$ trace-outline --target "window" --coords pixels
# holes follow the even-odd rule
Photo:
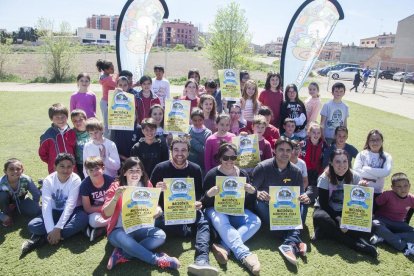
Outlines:
[[[101,29],[101,19],[102,18],[98,17],[96,19],[96,27],[97,29]]]
[[[91,39],[93,38],[93,34],[91,33],[86,33],[85,36],[86,38]]]
[[[106,39],[106,34],[100,34],[100,39]]]

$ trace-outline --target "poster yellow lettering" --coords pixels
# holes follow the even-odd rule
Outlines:
[[[135,112],[135,102],[133,94],[126,93],[118,89],[114,91],[109,91],[108,114],[108,128],[115,130],[134,130]]]
[[[341,222],[341,228],[345,228],[351,230],[367,232],[371,232],[372,220],[372,213],[373,199],[374,189],[371,187],[367,187],[355,185],[344,184],[344,196],[342,213]]]
[[[220,82],[220,86],[222,97],[228,100],[239,101],[241,96],[240,87],[239,71],[232,69],[226,69],[222,70],[218,70],[218,73]]]
[[[258,138],[256,134],[242,136],[237,136],[232,138],[232,143],[236,145],[238,153],[237,159],[237,163],[239,167],[244,168],[254,168],[260,161],[260,154]]]
[[[167,184],[167,189],[164,193],[164,207],[165,225],[186,224],[194,223],[196,219],[195,199],[195,195],[194,178],[164,178],[163,181]]]
[[[216,178],[216,184],[219,188],[219,193],[215,196],[214,209],[218,212],[230,215],[239,216],[244,215],[245,192],[244,187],[246,181],[245,177],[218,176]]]
[[[186,100],[166,100],[165,105],[164,130],[168,133],[178,133],[176,134],[188,133],[189,127],[191,102]]]
[[[269,208],[270,230],[280,230],[303,229],[302,224],[300,212],[300,203],[298,199],[300,192],[300,186],[269,186],[269,192],[271,199],[269,202]]]
[[[150,227],[154,226],[154,215],[155,215],[161,190],[160,188],[132,187],[128,187],[124,192],[122,198],[122,221],[123,227],[126,233],[130,233],[136,230],[141,228]]]

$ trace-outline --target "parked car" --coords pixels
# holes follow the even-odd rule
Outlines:
[[[374,69],[372,70],[371,71],[371,72],[369,76],[371,78],[376,76],[377,72],[377,71],[378,70]],[[383,70],[379,70],[379,75],[382,71]]]
[[[405,77],[406,72],[398,72],[394,74],[392,78],[394,81],[398,81],[402,82],[404,79],[404,75]]]
[[[328,77],[332,77],[332,79],[351,79],[353,80],[356,73],[361,70],[360,68],[352,67],[347,67],[340,70],[333,70],[328,73]]]
[[[379,73],[379,78],[384,79],[392,79],[392,78],[395,73],[395,71],[389,70],[385,70]]]
[[[317,73],[322,76],[326,76],[327,74],[331,69],[329,69],[333,66],[327,66],[322,68],[318,70],[317,69]]]
[[[359,66],[358,64],[346,63],[338,63],[338,64],[331,66],[326,67],[319,70],[318,73],[319,74],[323,76],[327,76],[328,73],[333,70],[340,70],[347,67],[354,67],[359,68]]]
[[[406,83],[413,83],[414,85],[414,74],[412,71],[410,74],[409,72],[406,76],[406,80],[405,78]]]

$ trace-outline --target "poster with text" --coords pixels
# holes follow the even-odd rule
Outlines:
[[[216,184],[219,188],[219,193],[215,196],[214,209],[218,212],[230,215],[239,216],[243,216],[244,214],[245,193],[244,186],[246,182],[246,178],[244,177],[220,176],[216,176]]]
[[[117,89],[113,91],[109,91],[108,113],[108,128],[114,130],[134,130],[135,112],[135,101],[133,95],[122,91]]]
[[[269,210],[270,230],[284,230],[301,229],[303,228],[301,219],[300,210],[300,203],[298,198],[300,194],[300,186],[269,186],[269,192],[271,199],[269,202]]]
[[[188,133],[189,129],[190,116],[190,112],[191,102],[186,100],[165,100],[165,109],[164,128],[165,132],[169,133],[178,134]]]
[[[232,143],[236,145],[237,149],[237,163],[239,167],[244,168],[254,168],[260,161],[260,154],[258,138],[256,134],[242,136],[236,136],[232,138]]]
[[[344,184],[344,196],[342,213],[341,222],[341,228],[345,228],[351,230],[366,232],[371,232],[372,220],[372,213],[373,201],[374,189],[371,187],[367,187],[355,185]]]
[[[164,209],[165,225],[186,224],[194,223],[196,219],[195,199],[195,195],[194,178],[164,178],[163,181],[167,184],[167,189],[164,193]]]
[[[220,87],[222,98],[225,98],[226,100],[239,101],[241,96],[240,87],[239,71],[238,70],[230,69],[225,69],[221,70],[218,70],[219,79],[220,83]]]
[[[154,226],[154,214],[155,216],[161,189],[159,188],[133,187],[129,187],[123,192],[122,201],[122,222],[124,230],[127,234],[132,232],[138,229]]]

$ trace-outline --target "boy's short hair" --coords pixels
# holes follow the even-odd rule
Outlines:
[[[410,182],[406,174],[401,172],[397,173],[396,173],[392,175],[391,179],[392,185],[394,185],[398,182],[403,181],[407,181],[410,185]]]
[[[294,119],[290,118],[285,118],[284,123],[283,121],[283,126],[287,125],[287,123],[291,123],[290,122],[294,124],[296,127],[296,123]]]
[[[74,116],[75,117],[80,116],[84,119],[86,120],[87,118],[86,112],[83,110],[79,109],[75,109],[71,112],[70,116],[73,121]]]
[[[151,128],[152,129],[156,129],[157,127],[157,125],[154,119],[152,118],[146,118],[142,120],[141,125],[142,130],[146,128],[147,127]]]
[[[65,160],[67,160],[71,161],[72,165],[75,165],[76,163],[75,159],[73,155],[69,153],[59,153],[56,158],[54,162],[55,167],[56,166],[61,162]]]
[[[97,130],[99,131],[103,131],[104,128],[103,123],[96,118],[95,117],[91,117],[86,120],[86,131],[93,131]]]
[[[203,120],[205,119],[204,116],[204,112],[199,108],[193,108],[192,112],[191,113],[190,118],[193,119],[193,117],[198,116],[202,118]]]
[[[344,84],[340,82],[335,82],[337,83],[333,84],[332,89],[332,93],[333,93],[335,89],[342,89],[340,88],[344,89],[345,92],[346,90],[345,86]]]
[[[69,116],[69,112],[68,110],[63,104],[59,103],[55,103],[49,108],[48,113],[50,119],[52,120],[54,115],[62,114],[66,116],[67,117]]]
[[[261,106],[258,111],[258,115],[269,116],[269,115],[272,116],[273,114],[272,110],[267,106]]]
[[[262,115],[255,115],[253,119],[252,125],[267,125],[267,123],[266,118]]]
[[[208,79],[205,83],[205,87],[216,89],[217,87],[217,82],[216,84],[215,80],[211,79]]]
[[[87,170],[97,168],[95,167],[99,167],[103,168],[104,167],[104,163],[101,157],[97,156],[89,156],[84,162],[84,166]]]
[[[189,152],[190,150],[190,139],[188,135],[184,135],[186,136],[180,136],[173,138],[173,139],[170,146],[170,150],[172,151],[175,144],[180,143],[186,144]]]
[[[133,77],[133,73],[131,71],[127,70],[123,70],[119,73],[119,77],[125,77],[129,78],[127,77],[131,78]]]
[[[282,136],[280,137],[279,137],[275,143],[275,151],[281,144],[285,143],[289,144],[289,145],[293,150],[294,146],[292,142],[294,140],[289,139],[288,137]]]
[[[334,136],[335,135],[337,135],[339,131],[344,131],[348,136],[348,131],[347,127],[343,126],[339,126],[335,128]]]
[[[155,65],[153,69],[155,72],[155,70],[159,70],[163,72],[164,74],[164,67],[161,65]]]

